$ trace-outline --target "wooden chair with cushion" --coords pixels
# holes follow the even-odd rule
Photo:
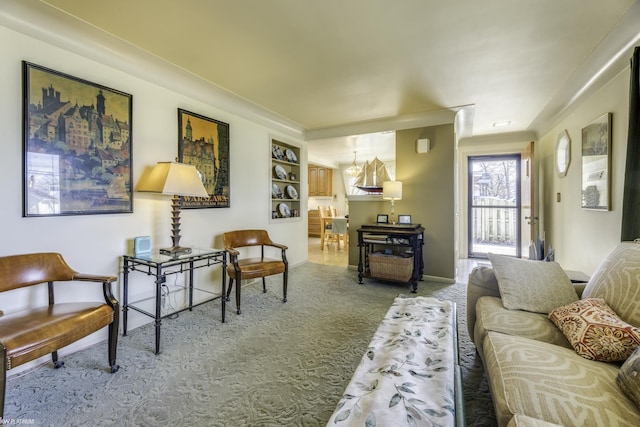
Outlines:
[[[7,371],[20,365],[50,354],[55,368],[61,367],[63,363],[58,357],[58,350],[71,344],[103,328],[108,326],[108,360],[111,373],[115,373],[120,368],[116,363],[117,338],[119,323],[119,303],[112,294],[112,283],[118,279],[114,276],[106,276],[83,274],[74,271],[58,253],[35,253],[0,257],[0,293],[9,292],[22,288],[30,287],[32,292],[48,291],[48,305],[32,304],[27,308],[6,314],[0,314],[0,361],[2,368],[0,375],[0,420],[4,415],[4,403]],[[55,282],[92,282],[102,285],[103,300],[99,301],[56,302],[54,296]],[[75,283],[76,289],[86,285]],[[46,284],[47,288],[39,288]]]
[[[273,242],[270,238],[266,230],[239,230],[224,233],[224,246],[230,257],[230,261],[227,267],[229,282],[226,298],[229,301],[234,281],[236,282],[236,296],[237,314],[241,313],[240,305],[241,299],[241,281],[258,278],[262,278],[263,290],[266,294],[266,286],[265,277],[283,273],[283,302],[287,302],[288,262],[286,256],[287,246]],[[260,257],[247,257],[243,258],[239,249],[260,246]],[[281,256],[277,259],[265,257],[265,247],[272,247],[281,250]]]

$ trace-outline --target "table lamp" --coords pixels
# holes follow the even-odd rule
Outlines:
[[[402,200],[402,181],[384,181],[383,184],[383,199],[391,200],[391,223],[395,225],[394,210],[394,204],[395,200]]]
[[[172,247],[160,249],[160,253],[176,257],[178,255],[191,252],[191,248],[179,246],[180,237],[180,196],[210,197],[202,182],[199,174],[195,166],[177,162],[160,162],[147,174],[142,176],[135,191],[158,193],[172,196]]]

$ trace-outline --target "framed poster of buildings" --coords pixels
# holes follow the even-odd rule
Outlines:
[[[131,137],[132,115],[132,95],[24,61],[23,60],[23,217],[118,213],[131,213],[133,209],[132,202]]]
[[[230,203],[229,164],[229,124],[178,108],[179,145],[178,149],[180,162],[194,165],[202,176],[204,186],[209,194],[209,198],[193,197],[180,197],[181,209],[229,207]]]

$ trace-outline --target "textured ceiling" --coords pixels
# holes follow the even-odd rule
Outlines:
[[[474,112],[471,134],[475,136],[507,132],[533,131],[541,119],[558,112],[576,90],[580,90],[592,75],[584,75],[585,66],[597,59],[598,48],[614,31],[633,4],[634,0],[543,0],[529,1],[495,0],[488,1],[464,0],[445,2],[437,0],[330,0],[316,1],[284,0],[190,0],[172,1],[140,0],[79,1],[75,0],[48,0],[43,1],[232,92],[245,99],[292,121],[322,137],[322,131],[351,124],[420,114],[472,105]],[[509,122],[509,126],[501,128],[494,126],[500,122]]]

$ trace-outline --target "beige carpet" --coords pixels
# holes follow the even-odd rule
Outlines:
[[[106,342],[65,357],[65,367],[56,371],[48,365],[10,379],[7,385],[5,417],[9,419],[33,420],[33,426],[148,426],[171,425],[206,426],[325,426],[379,323],[398,294],[408,294],[408,287],[397,284],[369,281],[359,286],[356,272],[342,267],[309,263],[291,269],[287,304],[281,302],[281,278],[268,279],[268,292],[264,295],[259,285],[243,288],[242,316],[229,309],[225,325],[220,322],[220,302],[214,301],[162,323],[162,354],[154,355],[154,328],[150,324],[133,330],[125,337],[119,336],[118,354],[119,372],[110,375],[107,370]],[[417,294],[452,300],[458,304],[459,333],[468,426],[495,426],[490,396],[479,358],[466,333],[465,285],[420,282]]]

